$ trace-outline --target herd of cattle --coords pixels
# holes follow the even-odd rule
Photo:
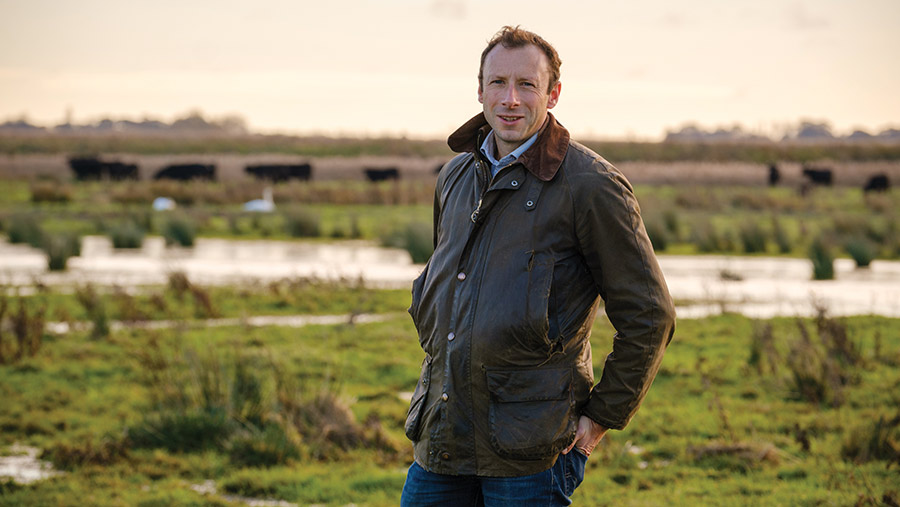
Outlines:
[[[138,166],[117,161],[107,161],[96,158],[71,158],[69,164],[77,180],[139,180]],[[244,168],[245,173],[258,179],[274,182],[285,182],[293,180],[306,181],[312,179],[312,167],[308,162],[298,164],[267,164],[249,165]],[[164,179],[186,181],[195,179],[213,181],[217,180],[215,164],[172,164],[161,169],[153,175],[153,179],[158,180]],[[804,189],[817,185],[829,186],[833,184],[833,169],[819,166],[803,166],[802,171]],[[397,167],[367,167],[362,169],[362,173],[367,180],[373,182],[400,180],[400,173]],[[871,176],[863,187],[864,191],[884,192],[890,189],[890,181],[886,174],[880,173]],[[778,185],[782,178],[778,165],[773,164],[769,166],[768,182],[770,186]]]
[[[817,185],[830,186],[833,184],[833,169],[815,166],[804,166],[802,169],[803,183],[802,189]],[[862,189],[866,192],[874,191],[879,192],[884,192],[890,189],[890,182],[888,176],[882,172],[869,177]],[[781,174],[776,164],[769,165],[769,174],[768,181],[770,186],[777,186],[781,179]]]
[[[139,180],[138,166],[117,161],[107,161],[96,158],[71,158],[69,164],[77,180],[83,181],[92,180]],[[274,182],[285,182],[293,180],[308,181],[312,176],[312,166],[308,163],[300,164],[269,164],[249,165],[244,168],[245,173],[258,179]],[[199,180],[216,181],[216,166],[212,164],[172,164],[161,169],[153,175],[153,180]],[[400,179],[400,172],[395,166],[387,168],[364,168],[363,173],[367,180],[374,182]]]

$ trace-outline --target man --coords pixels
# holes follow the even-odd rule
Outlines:
[[[478,96],[484,110],[450,136],[448,145],[460,154],[441,169],[436,186],[434,208],[435,251],[413,286],[410,311],[426,356],[406,421],[406,434],[414,443],[415,462],[409,469],[401,505],[566,505],[583,476],[585,461],[608,429],[621,429],[629,422],[650,386],[674,329],[674,307],[645,231],[631,187],[621,173],[601,157],[574,141],[549,112],[560,98],[559,58],[554,48],[535,33],[504,26],[482,52]],[[594,386],[589,337],[600,297],[617,332],[600,381]]]

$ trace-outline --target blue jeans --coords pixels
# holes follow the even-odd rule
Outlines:
[[[517,477],[492,477],[443,475],[429,472],[414,462],[409,470],[402,494],[401,507],[452,506],[513,506],[517,507],[540,506],[566,506],[571,504],[570,496],[582,482],[587,458],[575,449],[566,455],[560,455],[552,468],[536,474]]]

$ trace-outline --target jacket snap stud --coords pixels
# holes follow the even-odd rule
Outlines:
[[[455,339],[455,334],[452,332],[450,332],[447,337],[448,341],[451,341]]]
[[[526,206],[530,207],[534,205],[534,202],[531,200],[530,200],[526,202]]]
[[[444,452],[441,454],[441,458],[444,460],[449,460],[450,458],[450,454],[446,452]]]
[[[457,276],[458,280],[461,281],[465,280],[466,276],[467,275],[463,272],[460,272]]]
[[[449,397],[447,393],[443,393],[441,397],[444,402],[448,401]]]
[[[513,187],[517,187],[519,183],[518,182],[517,180],[513,180],[512,179],[511,184]]]

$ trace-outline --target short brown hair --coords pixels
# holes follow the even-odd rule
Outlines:
[[[483,86],[483,72],[485,60],[490,51],[499,44],[508,49],[524,47],[530,44],[536,46],[544,52],[548,59],[550,75],[548,87],[548,94],[559,80],[561,61],[559,55],[553,46],[537,34],[520,28],[506,25],[492,37],[487,46],[482,52],[478,77],[480,87]]]

